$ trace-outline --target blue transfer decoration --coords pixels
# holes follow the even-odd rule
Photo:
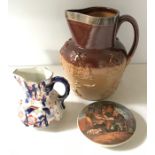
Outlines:
[[[49,108],[43,108],[43,109],[49,116],[51,114]]]
[[[27,97],[25,100],[25,103],[29,103],[29,99]]]
[[[42,105],[45,106],[46,102],[46,97],[44,95],[42,99],[41,102],[42,100]]]
[[[35,109],[30,107],[30,109],[29,107],[26,111],[25,109],[26,114],[30,114],[31,112],[35,110]]]
[[[47,81],[43,78],[38,84],[38,81],[26,81],[26,76],[24,79],[23,69],[20,71],[14,73],[16,74],[15,78],[20,85],[23,89],[25,93],[24,99],[20,100],[19,116],[23,123],[27,126],[41,127],[48,126],[48,124],[55,120],[55,121],[59,121],[62,117],[63,111],[65,108],[64,102],[65,98],[69,95],[70,89],[70,88],[69,84],[65,78],[58,76],[54,77],[50,77]],[[53,90],[54,85],[56,82],[60,82],[64,84],[65,88],[65,92],[64,95],[60,95],[56,92],[58,91]],[[53,93],[53,99],[47,97],[50,97],[48,96],[50,92]],[[40,73],[44,75],[44,71]],[[31,73],[26,73],[31,74],[33,70],[29,72]]]

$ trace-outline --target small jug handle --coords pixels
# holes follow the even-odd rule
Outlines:
[[[127,64],[129,63],[131,59],[134,54],[138,44],[139,38],[139,28],[137,23],[135,19],[132,17],[128,15],[122,15],[124,16],[120,16],[118,20],[118,23],[116,33],[117,33],[120,27],[123,22],[129,22],[132,26],[134,30],[134,40],[132,45],[127,55]]]
[[[47,94],[53,89],[55,83],[58,82],[63,83],[65,87],[65,91],[64,95],[59,95],[59,97],[63,102],[65,99],[69,94],[70,90],[70,86],[68,82],[65,78],[58,76],[54,76],[56,77],[51,78],[51,83],[45,86],[45,90]],[[62,101],[62,105],[64,109],[65,107]]]

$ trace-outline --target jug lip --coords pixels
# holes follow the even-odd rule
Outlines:
[[[97,7],[90,7],[82,9],[76,9],[70,10],[66,10],[65,13],[67,20],[69,20],[83,23],[91,25],[100,25],[107,26],[114,25],[115,22],[117,17],[119,16],[119,11],[116,9],[111,8],[107,7],[101,7],[95,6]],[[114,15],[106,16],[107,17],[103,16],[95,16],[88,13],[94,12],[96,11],[98,12],[101,11],[99,12],[104,11],[106,11],[113,14]]]
[[[53,73],[50,69],[49,67],[45,66],[37,66],[33,67],[23,67],[17,68],[12,72],[14,76],[18,76],[22,78],[27,82],[33,82],[38,84],[42,81],[50,79],[52,76],[53,78]]]

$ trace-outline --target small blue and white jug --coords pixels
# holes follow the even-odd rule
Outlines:
[[[24,92],[24,96],[20,98],[19,105],[19,110],[18,115],[21,120],[26,126],[43,127],[47,127],[51,122],[55,121],[59,121],[62,117],[65,107],[64,102],[65,98],[69,95],[70,90],[70,86],[66,79],[62,77],[58,76],[53,77],[52,73],[49,69],[41,67],[37,67],[35,68],[26,68],[16,69],[13,73],[15,78],[22,88]],[[64,84],[66,90],[65,91],[64,95],[59,95],[57,91],[53,89],[54,85],[56,82],[60,82]]]

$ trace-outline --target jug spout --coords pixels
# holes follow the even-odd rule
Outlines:
[[[67,20],[72,36],[72,38],[76,45],[82,48],[89,49],[103,49],[108,48],[113,46],[115,30],[116,22],[118,15],[119,17],[119,13],[117,10],[104,7],[93,7],[84,9],[76,10],[67,10],[66,12],[66,16]]]
[[[38,84],[42,81],[47,79],[51,77],[52,77],[53,74],[48,68],[44,67],[35,67],[31,68],[21,68],[14,70],[13,74],[16,76],[20,77],[24,79],[24,81],[29,82],[34,82]]]
[[[44,92],[44,88],[42,84],[43,81],[47,82],[46,83],[50,82],[50,79],[53,75],[53,73],[49,70],[47,68],[41,67],[36,67],[32,68],[24,68],[16,69],[13,73],[15,78],[24,91],[27,97],[27,99],[30,98],[35,98],[35,99],[39,97],[39,94],[42,92],[40,91]]]

